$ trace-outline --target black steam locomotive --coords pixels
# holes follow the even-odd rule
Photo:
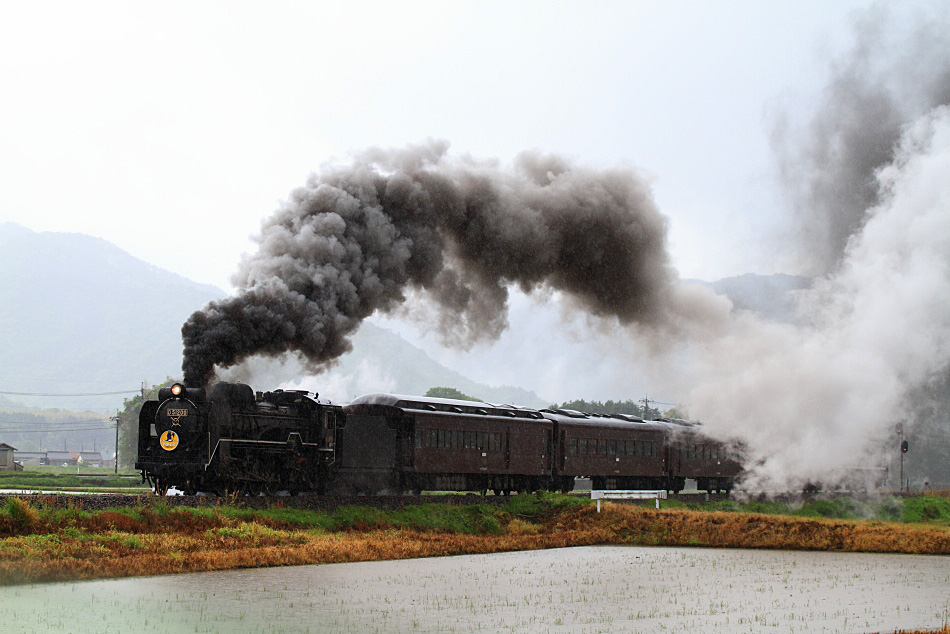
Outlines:
[[[178,384],[160,390],[158,400],[145,403],[140,414],[137,467],[160,495],[173,486],[190,495],[198,491],[246,494],[309,491],[334,494],[396,494],[429,490],[487,491],[506,495],[513,491],[572,490],[576,477],[590,477],[595,489],[653,489],[682,490],[688,477],[696,480],[699,489],[729,492],[741,472],[741,464],[725,445],[701,434],[698,426],[682,421],[645,421],[635,416],[590,414],[567,410],[539,410],[478,402],[381,394],[365,395],[342,407],[300,391],[253,392],[246,384],[217,383],[207,392]]]

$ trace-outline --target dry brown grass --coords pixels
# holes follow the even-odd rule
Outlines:
[[[328,533],[318,529],[306,530],[270,520],[237,520],[216,512],[205,516],[177,510],[158,515],[146,509],[136,519],[119,513],[100,513],[59,523],[43,523],[30,516],[30,531],[16,530],[0,540],[0,584],[7,584],[146,575],[256,567],[397,559],[605,544],[724,547],[942,554],[950,554],[950,529],[889,523],[823,520],[783,516],[651,509],[607,502],[599,515],[592,505],[555,508],[536,523],[513,517],[501,518],[499,534],[472,535],[448,531],[361,527],[347,532]]]
[[[143,536],[139,547],[125,546],[120,533],[111,545],[108,540],[63,538],[55,545],[22,537],[10,539],[0,560],[0,582],[7,584],[146,575],[259,567],[344,562],[387,560],[563,547],[598,543],[598,538],[585,532],[539,535],[520,535],[478,536],[401,530],[321,535],[270,531],[259,536],[239,537],[223,537],[216,535],[181,535],[159,534]]]
[[[819,519],[758,514],[714,513],[674,510],[653,510],[609,503],[604,505],[603,519],[593,520],[612,536],[611,543],[651,544],[671,546],[694,546],[864,552],[950,555],[950,531],[943,527],[900,524],[896,523]],[[596,512],[587,507],[580,507],[575,511],[578,517],[573,520],[573,526],[585,525]]]

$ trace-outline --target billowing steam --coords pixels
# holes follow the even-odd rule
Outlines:
[[[824,274],[831,273],[844,255],[849,238],[862,230],[869,210],[880,202],[880,187],[874,172],[895,161],[902,127],[940,105],[950,103],[950,33],[946,19],[922,19],[909,27],[900,27],[886,9],[877,6],[856,24],[856,41],[850,54],[836,61],[816,112],[804,129],[785,120],[777,125],[772,141],[778,153],[783,179],[793,197],[802,263],[811,273]]]
[[[805,146],[804,160],[792,170],[784,157],[786,172],[796,171],[803,179],[797,203],[814,235],[807,243],[816,262],[834,271],[799,296],[803,326],[764,323],[747,314],[736,317],[728,335],[697,344],[693,351],[699,362],[689,403],[718,433],[739,435],[748,442],[756,468],[752,490],[791,487],[810,480],[832,483],[888,463],[880,450],[887,438],[895,449],[894,423],[908,416],[908,393],[946,374],[950,359],[950,108],[950,86],[950,27],[921,26],[897,47],[882,35],[880,21],[862,23],[853,56],[835,65],[825,103],[811,126],[814,136]]]
[[[310,369],[319,370],[350,349],[348,338],[374,311],[391,311],[401,305],[408,291],[420,291],[440,308],[440,328],[448,340],[462,345],[497,336],[506,326],[507,285],[515,284],[526,291],[544,287],[561,291],[592,314],[617,318],[623,323],[659,324],[676,278],[665,250],[666,221],[655,208],[647,182],[633,170],[594,171],[577,167],[560,158],[529,153],[521,154],[509,172],[494,164],[448,157],[446,143],[431,142],[397,151],[368,150],[344,167],[328,167],[296,192],[262,227],[258,252],[244,260],[235,279],[238,295],[216,302],[193,314],[183,327],[185,381],[190,384],[202,385],[217,367],[228,367],[250,356],[297,353]]]

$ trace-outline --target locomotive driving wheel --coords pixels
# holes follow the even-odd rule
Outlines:
[[[262,491],[265,496],[272,497],[276,495],[279,489],[279,486],[277,482],[270,479],[262,483]]]

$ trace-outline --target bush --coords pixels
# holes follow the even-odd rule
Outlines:
[[[30,505],[27,501],[17,497],[8,497],[4,509],[5,512],[16,525],[23,527],[31,526],[39,521],[39,512]]]
[[[918,497],[909,497],[904,500],[903,520],[909,522],[942,523],[950,523],[950,499],[934,495],[926,495]]]
[[[491,534],[499,534],[501,531],[500,525],[497,519],[490,515],[484,515],[480,521],[480,528],[482,533]]]

